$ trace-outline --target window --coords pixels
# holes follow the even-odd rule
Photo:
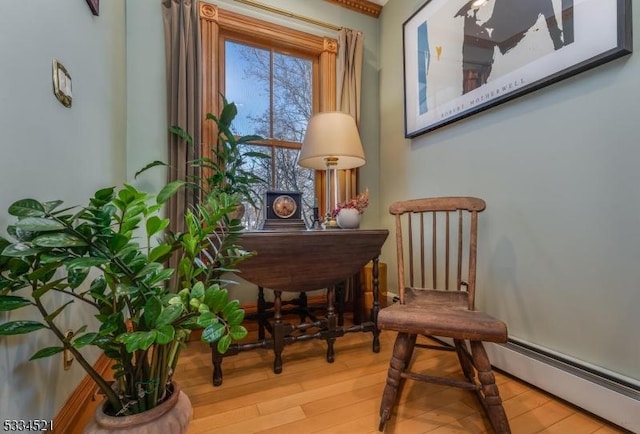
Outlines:
[[[266,190],[302,191],[302,218],[309,223],[315,198],[314,181],[314,171],[297,166],[297,160],[307,123],[313,112],[314,70],[317,70],[317,59],[301,54],[284,53],[274,47],[258,46],[238,41],[231,38],[223,38],[224,48],[224,93],[228,101],[234,101],[238,108],[238,115],[233,126],[234,133],[240,135],[258,135],[266,139],[251,148],[271,155],[271,160],[257,159],[249,162],[245,168],[266,181],[265,186],[256,190],[255,204],[260,204]],[[264,219],[264,210],[260,207],[254,208],[246,206],[245,223],[247,227],[254,228]]]
[[[266,189],[303,192],[303,216],[307,219],[311,218],[314,202],[324,203],[323,183],[315,181],[321,175],[297,166],[297,158],[308,120],[314,112],[335,110],[335,59],[337,48],[337,40],[312,35],[219,9],[214,5],[202,3],[200,9],[204,73],[203,82],[204,93],[203,102],[204,112],[219,113],[219,98],[213,97],[223,93],[227,100],[238,105],[238,115],[233,126],[234,133],[241,135],[256,134],[265,138],[253,147],[272,156],[271,160],[252,160],[247,168],[268,182],[268,187],[257,193],[262,201]],[[249,228],[256,228],[263,219],[263,209],[248,209],[245,222]],[[202,143],[206,145],[214,135],[206,121],[203,125]],[[204,145],[202,151],[205,156],[208,151]]]

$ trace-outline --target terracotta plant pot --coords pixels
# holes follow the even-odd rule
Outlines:
[[[96,409],[93,420],[85,428],[84,433],[89,434],[121,433],[134,434],[153,434],[162,433],[183,434],[187,432],[187,428],[192,418],[193,409],[188,396],[173,382],[173,392],[169,398],[158,406],[139,414],[117,417],[105,414],[104,409],[106,401]]]

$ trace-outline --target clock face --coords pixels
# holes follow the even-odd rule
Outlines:
[[[285,219],[289,218],[295,214],[297,210],[297,203],[291,196],[287,195],[278,195],[273,201],[272,208],[275,215],[279,218]]]

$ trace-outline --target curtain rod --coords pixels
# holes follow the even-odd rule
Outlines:
[[[338,26],[317,20],[290,12],[284,9],[279,8],[268,5],[252,0],[234,0],[237,2],[241,3],[271,12],[277,14],[292,18],[332,30],[339,31],[343,29],[343,27]]]

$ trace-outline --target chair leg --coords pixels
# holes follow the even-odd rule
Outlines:
[[[454,339],[454,344],[457,356],[462,370],[464,375],[469,382],[475,383],[475,370],[469,355],[467,347],[464,340]]]
[[[414,334],[398,333],[395,342],[388,372],[386,383],[381,402],[380,413],[379,431],[383,431],[387,420],[390,418],[392,410],[396,403],[400,386],[404,381],[400,376],[406,369],[410,362],[417,336]]]
[[[477,395],[496,433],[500,434],[507,433],[511,433],[509,424],[502,402],[497,385],[495,383],[495,377],[492,370],[489,359],[482,343],[478,341],[471,341],[470,344],[474,364],[478,372],[478,377],[481,384],[481,391],[478,391]]]

